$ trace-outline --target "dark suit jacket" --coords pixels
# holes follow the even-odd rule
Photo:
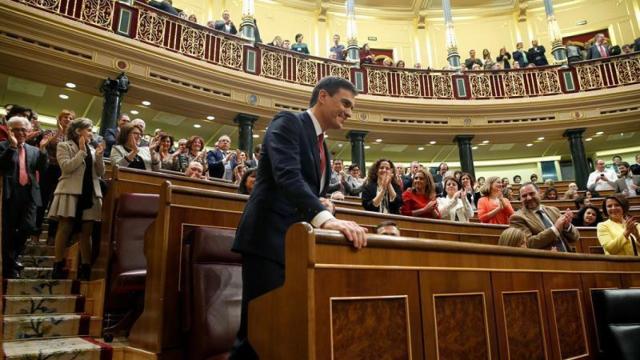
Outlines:
[[[10,199],[15,188],[19,186],[18,159],[19,154],[17,150],[10,147],[8,141],[2,141],[0,144],[0,172],[3,177],[3,199]],[[42,152],[36,147],[25,144],[27,169],[29,180],[31,184],[31,197],[37,207],[41,207],[42,203],[39,184],[36,178],[36,171],[43,173],[47,166],[48,162],[48,157],[46,152]]]
[[[321,180],[320,161],[316,135],[312,120],[306,112],[295,114],[288,112],[279,112],[269,126],[263,141],[255,186],[246,205],[237,230],[233,251],[262,257],[284,265],[284,240],[287,230],[292,224],[302,221],[310,222],[316,215],[325,209],[319,200],[319,196],[323,196],[325,192],[320,189]],[[329,185],[331,171],[328,150],[325,142],[324,149],[326,158],[325,179],[325,188]]]
[[[624,178],[620,178],[615,181],[614,190],[615,193],[621,193],[625,190],[628,190],[630,195],[634,195],[636,193],[635,192],[628,188],[626,181]],[[640,176],[634,175],[636,176],[632,176],[633,185],[640,186]]]
[[[597,46],[594,44],[588,49],[587,54],[587,59],[597,59],[602,58],[601,54]],[[605,49],[607,55],[610,55],[610,50],[609,46],[604,45],[604,49]]]
[[[118,133],[118,129],[116,128],[110,128],[105,131],[104,139],[105,143],[105,148],[104,155],[105,157],[109,157],[113,146],[116,144]]]
[[[373,204],[373,200],[377,193],[377,183],[371,183],[367,182],[363,185],[362,192],[362,203],[365,210],[370,211],[379,212],[381,209]],[[389,203],[389,213],[394,214],[400,214],[400,209],[403,203],[402,196],[402,191],[398,185],[393,181],[392,185],[396,193],[396,197],[394,201]]]
[[[524,68],[528,66],[529,60],[526,52],[515,51],[511,54],[513,55],[513,60],[519,63],[520,68]]]
[[[237,34],[237,30],[234,23],[232,21],[231,23],[230,30],[229,32],[225,31],[225,24],[224,20],[216,20],[214,24],[214,29],[217,30],[234,35]]]
[[[528,51],[528,58],[530,63],[534,63],[537,66],[544,66],[549,64],[545,55],[545,50],[544,46],[540,45],[539,46],[530,48]]]
[[[640,52],[640,38],[636,38],[633,44],[633,51],[636,52]]]
[[[510,226],[522,230],[527,236],[529,244],[528,248],[544,249],[548,249],[557,241],[557,237],[554,231],[550,228],[546,229],[543,224],[539,216],[533,212],[523,207],[510,217]],[[568,242],[576,242],[579,238],[579,233],[576,227],[571,227],[570,232],[560,232],[562,238],[568,247]],[[562,215],[557,208],[540,205],[540,207],[547,215],[553,223]]]
[[[211,150],[207,152],[207,163],[210,177],[220,178],[224,177],[225,170],[225,166],[223,162],[225,156],[221,149],[216,148],[215,150]],[[235,156],[230,158],[231,164],[231,169],[234,169],[237,163],[236,162]]]

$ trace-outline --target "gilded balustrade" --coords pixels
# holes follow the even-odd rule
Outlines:
[[[402,69],[370,65],[359,66],[355,64],[310,56],[266,45],[258,44],[193,23],[151,7],[141,2],[131,4],[110,0],[13,0],[25,5],[81,22],[177,53],[214,64],[264,77],[311,87],[320,79],[329,75],[342,77],[353,82],[361,93],[380,96],[437,99],[473,100],[530,97],[573,93],[636,84],[640,83],[640,53],[574,63],[567,67],[550,66],[546,67],[495,71],[470,71],[464,72]]]

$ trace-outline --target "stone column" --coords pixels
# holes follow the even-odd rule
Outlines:
[[[251,41],[255,41],[255,30],[254,12],[255,14],[254,0],[243,0],[242,16],[242,20],[239,31],[240,32],[240,36]]]
[[[117,127],[117,120],[120,114],[121,103],[123,95],[128,91],[129,83],[127,76],[123,72],[115,79],[107,78],[99,89],[103,95],[103,107],[101,120],[99,125],[100,129],[99,135],[104,136],[107,129]]]
[[[552,0],[544,0],[545,11],[547,18],[549,37],[552,43],[552,53],[556,64],[567,64],[567,54],[566,49],[562,43],[562,37],[560,29],[558,24],[555,18],[553,7]]]
[[[359,62],[359,50],[357,36],[357,31],[355,13],[355,0],[347,0],[345,4],[346,9],[347,23],[346,36],[347,34],[347,58],[346,60],[354,62]]]
[[[368,132],[364,131],[351,130],[347,133],[347,137],[351,143],[351,160],[352,164],[357,164],[360,168],[363,178],[366,172],[365,164],[365,157],[364,140]]]
[[[253,152],[253,128],[254,124],[258,117],[253,115],[239,113],[234,119],[234,123],[238,124],[239,131],[238,142],[239,140],[238,148],[246,152],[248,159]]]
[[[458,135],[454,138],[454,142],[458,143],[459,157],[462,171],[471,174],[475,180],[475,173],[473,159],[472,148],[472,144],[471,142],[474,137],[473,135]]]
[[[579,189],[583,190],[587,190],[587,182],[589,174],[589,168],[583,142],[583,134],[586,129],[584,128],[578,128],[565,130],[563,136],[568,139],[574,168],[575,177],[575,181]]]
[[[446,39],[447,54],[448,52],[447,60],[450,66],[456,69],[460,68],[460,56],[457,50],[457,45],[452,17],[451,10],[451,5],[450,0],[443,0],[442,3],[445,22]]]

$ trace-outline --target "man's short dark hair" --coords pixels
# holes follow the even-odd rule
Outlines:
[[[630,164],[627,162],[621,162],[617,165],[619,166],[623,166],[627,168],[630,168]]]
[[[622,159],[623,158],[619,155],[615,155],[612,157],[612,161],[613,160],[616,158],[620,159],[621,161]]]
[[[523,184],[522,184],[520,188],[521,189],[529,185],[533,186],[538,192],[540,190],[537,184],[533,182],[527,182]]]
[[[586,197],[582,196],[578,196],[574,201],[574,203],[577,209],[580,209],[585,202],[586,198]]]
[[[357,95],[357,91],[352,83],[344,78],[332,76],[329,76],[322,79],[318,82],[313,90],[312,95],[310,102],[310,107],[312,107],[316,104],[321,90],[325,91],[331,96],[335,95],[340,89],[344,89],[349,91],[355,95]]]
[[[351,171],[356,168],[360,169],[358,168],[360,168],[358,164],[351,164],[348,168],[349,171]]]
[[[375,230],[376,230],[377,233],[378,228],[379,229],[388,226],[392,226],[397,227],[397,224],[393,221],[387,220],[389,221],[384,221],[377,225]]]

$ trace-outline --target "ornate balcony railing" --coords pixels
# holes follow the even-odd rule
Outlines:
[[[163,12],[140,2],[131,4],[112,0],[13,0],[18,2],[50,12],[145,43],[209,63],[267,78],[308,86],[312,86],[321,78],[330,75],[339,76],[351,81],[361,93],[380,96],[432,99],[472,100],[518,98],[574,93],[622,86],[640,83],[640,53],[574,63],[567,67],[552,66],[512,70],[458,72],[392,68],[372,65],[356,66],[352,63],[310,56],[266,45],[258,44],[208,28]]]

